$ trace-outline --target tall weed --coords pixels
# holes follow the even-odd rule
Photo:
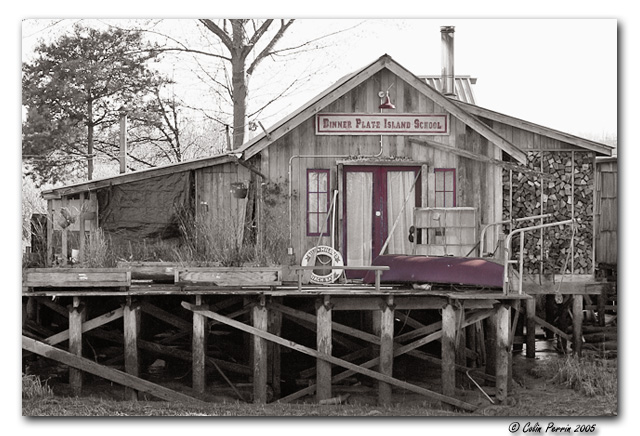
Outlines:
[[[553,361],[550,370],[555,374],[551,380],[552,383],[566,386],[590,397],[604,395],[617,395],[617,387],[618,383],[617,372],[617,360],[609,360],[592,357],[586,357],[580,358],[572,356],[569,356]]]
[[[22,373],[22,398],[29,400],[39,398],[44,398],[53,396],[53,392],[46,382],[43,384],[40,378],[34,375],[29,375]]]

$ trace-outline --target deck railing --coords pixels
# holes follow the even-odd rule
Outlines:
[[[505,220],[497,222],[490,223],[485,225],[481,230],[480,236],[479,249],[480,257],[484,257],[485,239],[487,230],[491,227],[501,225],[513,223],[517,223],[521,222],[547,218],[553,216],[550,213],[541,215],[531,216],[509,220]]]
[[[503,294],[509,294],[509,269],[512,264],[518,264],[518,294],[522,294],[524,257],[524,240],[525,232],[535,230],[570,224],[573,228],[576,222],[575,218],[570,220],[562,221],[526,227],[514,230],[506,237],[505,241],[504,252],[505,254],[503,278]],[[519,255],[517,260],[511,260],[511,240],[516,234],[520,234]]]
[[[310,265],[308,266],[295,266],[291,268],[296,272],[298,280],[298,290],[302,290],[303,275],[305,271],[310,271],[317,270],[324,271],[339,270],[350,271],[372,271],[375,275],[375,283],[374,281],[375,290],[379,292],[380,288],[381,276],[384,271],[390,270],[390,266],[366,266],[322,265]]]

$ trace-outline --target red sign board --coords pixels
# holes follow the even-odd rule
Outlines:
[[[316,114],[316,135],[449,135],[449,114],[388,114],[384,113],[376,114],[330,113]]]

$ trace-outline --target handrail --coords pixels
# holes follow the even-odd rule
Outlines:
[[[298,274],[298,290],[301,290],[302,284],[302,273],[306,270],[331,270],[336,269],[348,271],[373,271],[375,274],[375,290],[380,291],[380,281],[382,272],[390,270],[390,266],[367,266],[325,265],[309,265],[307,266],[294,266],[290,267]]]
[[[517,229],[513,231],[506,237],[504,250],[505,254],[503,277],[503,294],[508,294],[509,278],[509,264],[518,263],[519,267],[519,279],[518,294],[522,294],[523,275],[524,253],[524,233],[527,231],[540,229],[563,225],[571,224],[572,228],[576,223],[575,219],[568,220],[551,223],[543,224]],[[518,232],[520,235],[520,243],[519,260],[511,260],[511,240]]]
[[[484,249],[484,241],[486,233],[489,227],[516,222],[520,222],[551,217],[553,214],[549,213],[540,215],[524,217],[511,220],[505,220],[497,222],[490,223],[485,225],[482,229],[480,235],[480,244],[479,251],[480,257],[483,257]]]

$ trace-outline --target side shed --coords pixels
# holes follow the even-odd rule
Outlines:
[[[43,195],[48,201],[47,242],[47,253],[48,265],[80,261],[80,255],[89,241],[95,242],[92,250],[107,242],[111,248],[110,255],[126,258],[135,257],[144,252],[147,245],[152,246],[160,242],[165,250],[177,249],[178,245],[185,241],[184,236],[193,236],[199,231],[218,232],[217,237],[235,242],[243,240],[244,225],[233,226],[234,231],[222,234],[218,222],[244,222],[247,198],[238,198],[231,193],[232,186],[248,186],[252,178],[250,170],[231,153],[218,156],[123,174],[45,191]],[[155,255],[161,260],[162,252],[156,251]],[[154,255],[152,247],[147,254]],[[100,256],[99,252],[90,256]],[[102,241],[91,240],[97,237]]]
[[[618,262],[618,168],[617,157],[601,158],[596,159],[596,181],[595,190],[596,194],[595,209],[596,251],[595,257],[596,265],[616,266]]]

